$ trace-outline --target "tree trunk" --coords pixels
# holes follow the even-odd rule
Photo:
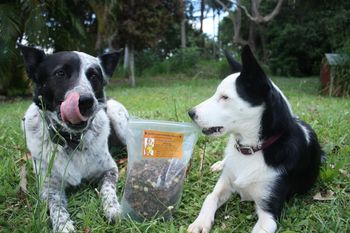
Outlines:
[[[97,36],[95,44],[95,51],[101,52],[100,51],[101,46],[102,42],[101,44],[102,40],[101,37],[103,36],[101,34],[98,30],[97,35]]]
[[[187,48],[186,47],[186,21],[185,17],[184,17],[181,22],[181,49]]]
[[[259,31],[261,43],[262,55],[262,62],[265,63],[267,62],[268,57],[266,45],[266,41],[265,30],[266,25],[264,24],[260,24],[259,27]]]
[[[129,61],[130,63],[129,58],[129,51],[128,44],[125,45],[124,54],[124,62],[123,66],[124,70],[127,70],[129,66]]]
[[[200,33],[203,34],[203,28],[204,12],[205,6],[204,1],[206,0],[201,0],[200,5]]]
[[[256,35],[256,26],[254,22],[250,21],[249,30],[248,44],[253,53],[257,52],[256,51],[256,45],[255,41]]]
[[[251,10],[252,14],[250,14],[246,7],[242,5],[240,0],[233,1],[236,7],[236,11],[234,15],[231,10],[220,0],[215,1],[220,4],[225,10],[225,11],[229,12],[230,19],[232,20],[234,28],[234,33],[233,40],[234,44],[243,45],[248,42],[241,38],[241,31],[240,33],[241,26],[241,11],[243,10],[245,14],[249,19],[251,24],[255,25],[250,27],[250,28],[248,41],[250,45],[255,47],[255,43],[252,42],[253,36],[255,33],[253,30],[255,26],[259,26],[261,24],[265,24],[274,19],[278,15],[281,10],[282,5],[285,0],[279,0],[276,4],[274,9],[268,14],[264,16],[260,14],[259,9],[262,0],[251,0]]]
[[[215,11],[214,7],[212,11],[213,15],[213,57],[215,60],[216,56],[216,50],[215,35],[216,37],[215,30],[215,19],[216,13],[215,15]]]
[[[129,50],[129,64],[128,68],[129,68],[128,72],[129,78],[129,82],[131,86],[131,87],[135,87],[136,86],[135,75],[135,70],[134,55],[135,51],[134,50],[134,46],[132,45],[130,45]]]
[[[203,24],[204,18],[205,4],[205,0],[200,0],[200,27],[201,41],[201,45],[199,46],[204,47],[205,47],[205,39],[203,35]]]
[[[278,0],[278,1],[274,9],[268,14],[264,16],[261,15],[259,11],[259,7],[261,3],[262,0],[251,0],[252,12],[252,14],[250,14],[246,7],[240,4],[239,0],[237,0],[236,3],[237,7],[243,9],[243,12],[244,10],[246,16],[252,21],[258,24],[262,23],[266,23],[270,21],[279,14],[280,11],[284,0]]]
[[[256,26],[257,26],[254,21],[249,21],[249,28],[248,45],[249,45],[251,49],[254,54],[256,53]],[[252,0],[251,5],[251,9],[252,15],[253,17],[257,17],[258,12],[257,10],[259,6],[259,2],[257,2],[254,0]]]
[[[95,46],[95,50],[101,52],[102,49],[105,45],[107,33],[106,30],[106,26],[108,15],[108,6],[106,5],[100,4],[96,2],[92,1],[90,1],[89,4],[92,9],[95,13],[97,21],[97,32]]]
[[[218,11],[218,20],[217,35],[217,42],[218,48],[219,54],[221,50],[221,46],[220,33],[220,11]]]

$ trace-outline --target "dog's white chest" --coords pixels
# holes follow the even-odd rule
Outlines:
[[[253,155],[243,155],[238,152],[234,147],[234,141],[231,137],[225,152],[225,162],[222,175],[228,177],[232,186],[233,191],[238,192],[241,196],[242,200],[254,200],[259,199],[269,193],[271,185],[273,184],[279,174],[279,172],[267,166],[264,160],[262,152],[257,152]]]

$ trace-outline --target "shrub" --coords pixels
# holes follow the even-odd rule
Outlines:
[[[11,96],[26,95],[30,95],[29,81],[26,77],[24,70],[23,60],[19,53],[19,51],[14,47],[14,43],[10,44],[6,44],[0,41],[0,52],[1,50],[0,59],[0,95]]]
[[[148,76],[163,74],[167,74],[184,73],[188,74],[193,68],[201,59],[200,53],[198,48],[194,47],[182,49],[177,49],[166,58],[162,61],[160,61],[160,58],[155,55],[151,53],[146,53],[139,58],[141,58],[137,63],[144,63],[139,65],[137,68],[139,73],[143,75]]]
[[[152,67],[161,62],[161,57],[156,54],[153,50],[145,50],[136,54],[135,55],[136,75],[141,75],[143,71]]]
[[[137,74],[146,77],[160,75],[166,75],[183,74],[186,76],[196,78],[217,78],[222,79],[230,74],[230,69],[228,64],[225,58],[218,60],[213,60],[207,56],[205,52],[196,47],[191,47],[184,49],[177,49],[161,62],[160,59],[155,53],[148,51],[143,54],[138,55],[137,67]]]
[[[195,77],[202,78],[215,78],[222,79],[229,75],[230,73],[230,69],[226,59],[223,59],[218,61],[208,60],[203,60],[199,62],[193,67],[192,72],[190,75]]]

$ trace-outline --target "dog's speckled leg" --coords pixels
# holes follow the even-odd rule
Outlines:
[[[73,222],[70,218],[70,216],[66,208],[67,204],[67,201],[64,189],[64,187],[59,179],[51,178],[49,181],[45,182],[41,195],[42,198],[48,201],[48,206],[50,214],[50,218],[52,223],[54,233],[55,232],[76,232],[74,227]]]
[[[100,194],[102,201],[103,209],[108,222],[113,223],[114,223],[116,218],[120,215],[121,211],[120,205],[119,204],[116,193],[116,184],[118,180],[118,168],[113,168],[113,169],[106,171],[103,176],[101,189]]]

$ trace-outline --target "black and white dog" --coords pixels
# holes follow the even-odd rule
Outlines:
[[[81,52],[60,52],[49,55],[36,48],[25,46],[18,44],[24,58],[28,76],[35,85],[33,100],[25,115],[23,124],[26,135],[26,143],[32,155],[34,168],[38,180],[41,198],[48,201],[48,207],[54,232],[69,232],[76,231],[67,209],[67,200],[64,192],[67,187],[79,185],[83,180],[95,180],[100,179],[102,183],[100,192],[104,213],[109,222],[113,222],[120,213],[120,208],[116,194],[116,184],[118,180],[118,168],[108,149],[108,138],[111,130],[118,135],[121,142],[125,143],[125,135],[128,117],[128,113],[123,105],[113,100],[106,100],[104,89],[108,76],[112,75],[120,56],[119,52],[107,53],[97,58]]]
[[[228,200],[232,193],[238,192],[243,200],[251,200],[255,202],[258,220],[253,229],[252,233],[274,233],[277,228],[276,219],[280,216],[283,205],[286,200],[295,194],[304,193],[310,189],[318,177],[321,160],[323,154],[316,135],[312,128],[294,115],[286,98],[278,88],[266,75],[255,59],[249,47],[245,46],[242,52],[242,65],[235,61],[231,56],[226,54],[233,74],[225,78],[218,87],[214,95],[210,98],[189,111],[190,117],[201,127],[204,134],[217,136],[227,133],[230,137],[225,152],[224,160],[214,165],[214,169],[222,169],[222,173],[212,193],[207,196],[197,218],[188,228],[188,232],[195,233],[208,233],[212,226],[216,210]]]

